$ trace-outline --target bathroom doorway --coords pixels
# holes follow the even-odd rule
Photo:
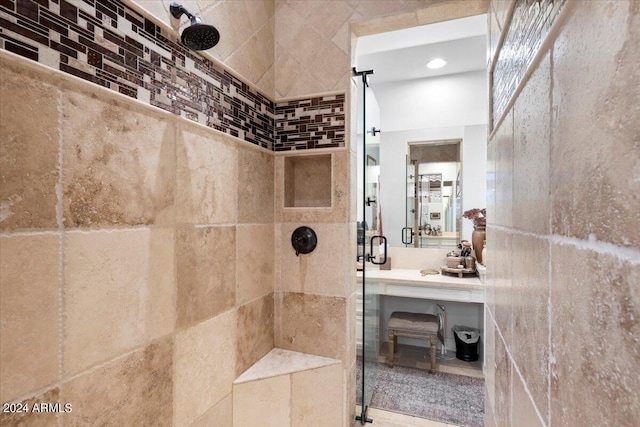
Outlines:
[[[358,175],[358,226],[361,267],[363,271],[359,273],[357,308],[357,384],[360,421],[366,423],[368,408],[382,409],[459,425],[478,426],[484,423],[484,396],[483,353],[480,343],[478,361],[464,361],[456,358],[456,344],[451,328],[459,322],[483,332],[484,316],[483,300],[460,302],[447,297],[394,295],[377,271],[397,268],[407,270],[410,258],[421,258],[425,252],[438,263],[463,239],[470,239],[472,226],[461,218],[462,211],[486,205],[485,172],[488,110],[486,57],[487,15],[479,15],[409,29],[359,37],[355,54],[354,85],[362,78],[357,72],[370,71],[359,90],[351,117],[357,117]],[[446,337],[437,345],[438,369],[430,373],[428,341],[398,337],[399,350],[392,368],[389,363],[387,326],[391,312],[438,313],[440,305],[447,312]],[[452,170],[432,171],[428,163],[438,163],[437,156],[413,163],[411,152],[430,146],[442,145],[456,152]],[[424,204],[416,206],[418,175],[426,196]],[[379,114],[379,125],[372,125],[360,116],[370,114]],[[376,235],[385,235],[385,245],[369,244],[369,238]],[[366,262],[368,254],[378,262],[389,259],[384,267]],[[446,198],[446,206],[436,206],[436,189],[441,203]],[[430,235],[423,235],[429,225],[433,229]],[[466,403],[462,406],[451,405],[452,401]],[[413,174],[413,188],[407,178]],[[443,241],[446,227],[448,241]]]

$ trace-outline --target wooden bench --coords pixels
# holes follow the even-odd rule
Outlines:
[[[402,312],[392,312],[387,328],[389,343],[388,342],[389,350],[388,363],[392,368],[394,365],[394,354],[397,350],[397,340],[398,336],[417,339],[428,339],[430,342],[430,353],[431,371],[435,372],[437,368],[436,353],[437,341],[439,337],[444,343],[444,337],[439,333],[440,327],[438,320],[438,316],[429,314]]]

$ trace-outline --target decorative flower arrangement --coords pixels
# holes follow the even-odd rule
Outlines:
[[[463,217],[472,220],[474,225],[475,226],[486,227],[486,208],[481,209],[475,208],[466,211],[463,213]]]

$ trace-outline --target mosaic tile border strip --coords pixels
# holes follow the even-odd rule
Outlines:
[[[567,0],[518,0],[502,47],[498,55],[493,73],[492,99],[493,117],[493,127],[505,111],[506,107],[527,70],[541,46],[544,39]]]
[[[345,94],[338,94],[305,99],[295,100],[276,104],[275,116],[276,126],[276,136],[274,144],[274,151],[285,151],[337,147],[343,147],[345,143]]]
[[[318,97],[276,104],[227,71],[197,53],[186,49],[163,34],[163,29],[118,0],[0,0],[0,48],[189,119],[270,150],[307,149],[344,146],[344,95]],[[313,121],[300,118],[285,124],[291,104],[314,112]],[[278,134],[275,125],[276,108],[283,112],[281,129],[284,133]]]

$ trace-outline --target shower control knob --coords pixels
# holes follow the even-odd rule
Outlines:
[[[301,226],[296,229],[292,234],[291,238],[291,242],[297,257],[300,253],[307,254],[313,251],[317,244],[317,236],[313,229],[309,227],[305,226]]]

